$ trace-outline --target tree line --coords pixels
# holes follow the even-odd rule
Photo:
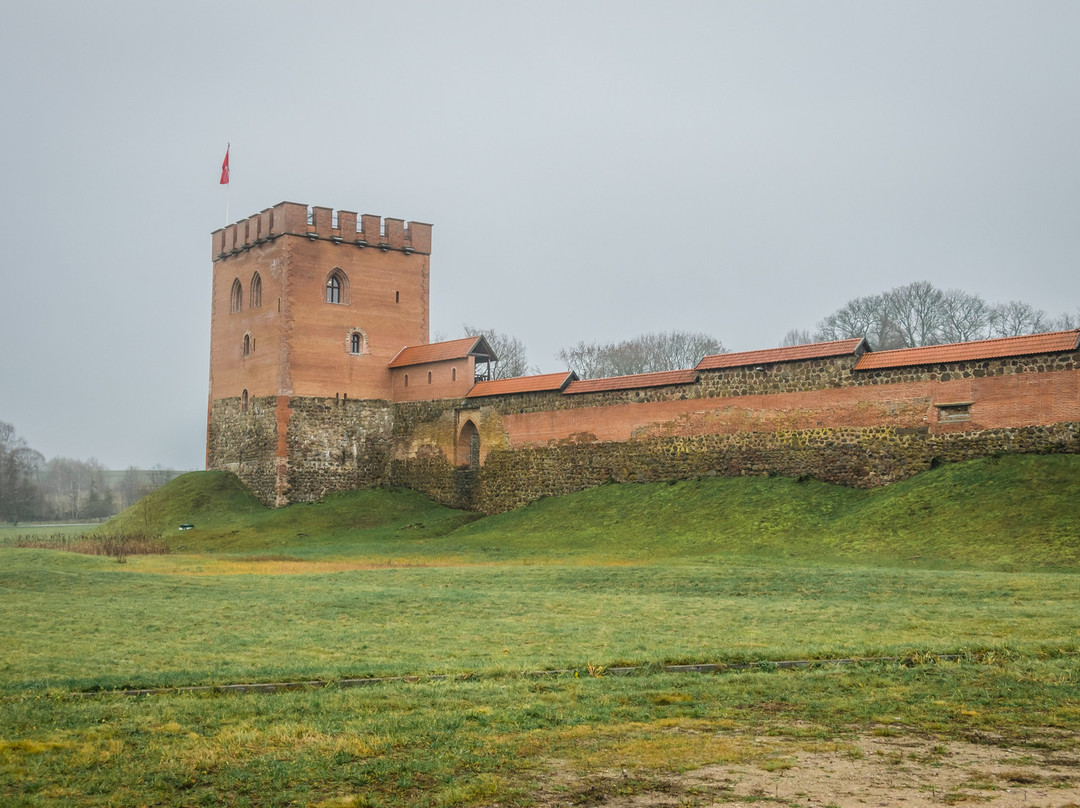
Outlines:
[[[854,298],[821,320],[815,330],[791,329],[780,342],[783,347],[818,342],[865,337],[874,350],[888,350],[1080,328],[1080,308],[1054,317],[1021,300],[993,305],[978,295],[955,289],[943,290],[926,281],[917,281],[881,293]],[[606,342],[582,341],[555,354],[563,365],[583,379],[609,377],[694,367],[704,356],[725,352],[722,341],[706,332],[676,331],[643,334],[629,339]],[[540,372],[527,361],[525,345],[520,340],[491,329],[476,329],[465,325],[466,336],[484,335],[499,359],[493,378],[508,378]]]
[[[861,337],[865,337],[876,351],[1021,335],[1076,328],[1080,323],[1080,310],[1054,317],[1021,300],[992,305],[979,295],[955,289],[943,290],[926,281],[917,281],[877,294],[854,298],[819,322],[815,331],[793,330],[787,333],[782,342],[784,346]]]
[[[63,457],[56,457],[48,460],[18,435],[13,425],[0,421],[0,521],[15,524],[26,521],[87,520],[106,518],[133,504],[148,493],[177,475],[174,471],[158,467],[150,470],[141,470],[132,466],[122,472],[109,472],[94,458],[86,461]]]

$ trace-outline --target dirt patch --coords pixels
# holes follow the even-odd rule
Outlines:
[[[802,806],[806,808],[866,808],[870,806],[903,806],[909,808],[967,803],[990,805],[996,808],[1080,808],[1080,753],[1046,749],[1012,748],[963,742],[867,735],[831,743],[809,744],[773,738],[740,739],[749,749],[758,748],[752,762],[709,765],[679,774],[645,772],[628,763],[625,769],[585,775],[572,773],[566,764],[553,765],[536,800],[540,808],[560,808],[564,806],[601,806],[605,808],[648,808],[652,806]],[[1075,751],[1075,743],[1064,744]]]

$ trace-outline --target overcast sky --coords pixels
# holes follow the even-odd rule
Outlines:
[[[0,230],[0,415],[45,456],[96,457],[109,468],[203,466],[208,377],[210,233],[225,223],[226,194],[217,177],[227,141],[232,143],[229,219],[238,220],[284,200],[433,223],[432,334],[459,337],[463,321],[517,335],[541,371],[560,370],[555,352],[580,340],[617,340],[649,331],[709,331],[733,351],[777,346],[790,328],[809,328],[850,299],[918,280],[977,293],[993,303],[1021,299],[1057,315],[1080,304],[1080,3],[1076,2],[559,2],[134,2],[41,2],[7,4],[1,25]]]

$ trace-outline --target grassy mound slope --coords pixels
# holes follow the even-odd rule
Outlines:
[[[436,504],[419,493],[405,490],[365,490],[332,495],[320,502],[273,509],[263,506],[231,472],[194,472],[178,477],[103,525],[96,533],[142,533],[165,536],[173,551],[199,553],[232,553],[239,554],[285,552],[292,556],[357,555],[395,553],[395,540],[402,535],[421,543],[434,536],[440,536],[477,516]],[[179,524],[194,524],[194,529],[180,532]]]
[[[334,556],[466,561],[561,562],[754,559],[758,560],[1009,569],[1080,568],[1080,455],[1004,457],[947,465],[903,482],[866,492],[823,483],[782,478],[712,478],[671,483],[612,485],[540,501],[511,512],[484,518],[439,506],[414,492],[402,490],[357,491],[331,496],[323,502],[274,510],[263,507],[230,473],[200,472],[181,476],[102,527],[103,531],[149,532],[167,536],[172,548],[181,552],[284,553],[299,557]],[[177,525],[191,521],[197,529],[178,533]]]
[[[1080,455],[998,457],[944,466],[902,482],[869,491],[855,490],[809,480],[802,482],[785,478],[712,478],[666,484],[612,485],[546,500],[463,527],[449,539],[496,557],[540,552],[553,557],[602,557],[633,559],[726,556],[870,563],[903,563],[1007,569],[1080,566]]]

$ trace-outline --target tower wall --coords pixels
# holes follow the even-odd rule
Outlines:
[[[235,470],[268,505],[314,499],[330,491],[385,483],[389,468],[391,376],[387,364],[403,347],[428,343],[431,226],[285,202],[212,234],[213,281],[212,285],[210,379],[207,442],[207,468]]]

